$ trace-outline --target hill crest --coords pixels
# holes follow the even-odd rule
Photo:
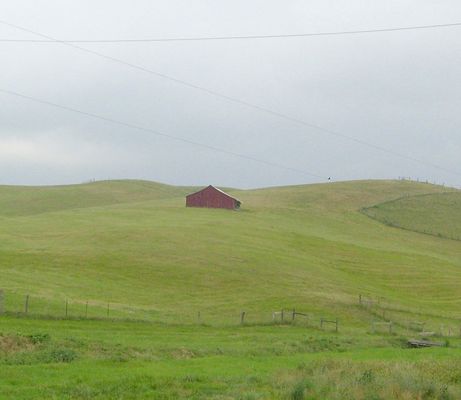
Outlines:
[[[144,180],[108,180],[81,184],[46,186],[0,186],[0,216],[20,216],[82,208],[111,206],[119,204],[136,203],[148,201],[159,201],[164,207],[170,199],[172,205],[182,205],[182,200],[186,194],[196,191],[199,187],[176,186]],[[228,192],[239,197],[245,204],[245,209],[270,208],[280,208],[331,207],[339,209],[358,209],[404,196],[437,193],[456,190],[434,185],[409,181],[377,180],[367,180],[363,181],[351,181],[317,184],[296,185],[242,190],[231,188],[223,188]]]

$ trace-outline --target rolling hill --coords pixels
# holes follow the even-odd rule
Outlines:
[[[359,293],[386,300],[391,308],[408,313],[423,313],[429,318],[456,318],[461,304],[461,260],[459,243],[386,226],[361,213],[362,208],[384,203],[398,206],[399,202],[385,203],[401,197],[410,201],[425,199],[428,211],[432,200],[455,198],[460,193],[436,186],[406,181],[361,181],[250,190],[230,190],[244,202],[241,212],[184,208],[184,195],[194,189],[140,181],[110,181],[58,187],[0,187],[0,261],[1,285],[7,294],[7,307],[21,310],[24,294],[31,294],[30,311],[53,313],[67,299],[80,312],[87,300],[94,307],[104,309],[109,301],[114,312],[140,318],[180,321],[194,320],[199,310],[209,323],[227,323],[243,309],[253,318],[262,320],[274,310],[295,307],[312,313],[341,316],[353,326],[368,323],[368,317],[354,307]],[[446,202],[443,214],[453,203]],[[400,214],[407,212],[404,206]]]
[[[22,216],[57,211],[81,208],[108,206],[117,204],[130,203],[152,200],[168,199],[181,196],[188,192],[192,188],[180,188],[158,183],[132,180],[119,181],[114,180],[75,185],[34,187],[30,186],[0,186],[0,216]]]
[[[0,311],[0,398],[29,399],[318,399],[460,399],[460,364],[461,242],[442,237],[457,225],[459,191],[431,185],[404,181],[360,181],[249,190],[228,190],[244,202],[241,211],[184,208],[184,195],[196,189],[139,181],[114,181],[55,187],[0,187],[0,286],[4,309]],[[443,347],[427,349],[405,349],[407,338],[418,336],[420,322]],[[272,322],[272,312],[286,309],[285,322]],[[320,319],[339,320],[339,333],[331,325],[319,327]],[[294,309],[308,315],[292,321],[288,310]],[[440,236],[421,234],[431,226]],[[384,324],[376,331],[369,329],[372,321]],[[241,311],[246,311],[245,324],[240,324]]]

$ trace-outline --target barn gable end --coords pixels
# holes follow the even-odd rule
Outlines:
[[[235,210],[240,208],[241,202],[237,199],[233,197],[221,190],[211,185],[197,192],[190,194],[186,197],[186,207],[218,208],[231,209]]]

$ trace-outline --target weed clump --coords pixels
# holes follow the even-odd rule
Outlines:
[[[304,391],[305,389],[303,385],[297,384],[293,389],[291,393],[291,400],[304,400]]]
[[[74,350],[65,348],[59,348],[55,349],[52,349],[43,353],[39,358],[42,362],[47,363],[69,363],[73,361],[77,358],[77,354]]]
[[[51,338],[49,334],[47,333],[39,333],[37,334],[33,334],[25,336],[27,338],[34,344],[37,345],[43,344],[50,341]]]

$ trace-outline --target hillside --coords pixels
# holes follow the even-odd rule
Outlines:
[[[187,193],[192,188],[182,188],[153,182],[132,180],[120,181],[114,180],[75,185],[34,187],[30,186],[0,186],[0,216],[20,216],[79,208],[98,207],[126,203],[133,203],[142,201],[167,199]]]
[[[365,214],[387,225],[453,240],[461,240],[461,193],[456,192],[453,193],[426,194],[400,198],[363,209]]]
[[[340,313],[353,324],[362,324],[365,316],[350,306],[355,303],[359,293],[386,298],[390,305],[411,312],[418,312],[450,318],[456,316],[461,302],[461,289],[457,283],[461,277],[459,244],[388,227],[360,213],[361,208],[409,195],[440,193],[446,189],[431,185],[397,181],[362,181],[238,191],[231,191],[243,201],[242,212],[184,208],[184,194],[193,189],[136,181],[118,181],[46,188],[1,187],[0,266],[3,287],[9,294],[10,308],[22,309],[24,293],[31,294],[31,311],[62,309],[64,298],[75,304],[89,303],[103,310],[108,302],[121,313],[128,309],[133,317],[191,321],[199,311],[217,323],[229,321],[243,309],[261,320],[280,307],[298,307],[310,312],[334,315]]]
[[[56,187],[0,187],[0,284],[4,313],[0,314],[0,398],[29,399],[265,399],[460,399],[459,377],[461,348],[459,311],[461,304],[461,256],[460,242],[389,226],[364,214],[362,209],[377,210],[410,223],[430,221],[429,216],[411,214],[415,206],[406,207],[397,199],[424,200],[419,212],[438,213],[436,218],[455,219],[457,191],[406,181],[362,181],[248,190],[229,190],[244,202],[241,211],[184,208],[184,195],[194,189],[138,181],[118,181]],[[407,338],[421,338],[419,323],[435,334],[428,337],[443,346],[429,349],[406,349]],[[272,321],[272,312],[285,309],[285,321]],[[320,325],[323,319],[338,320],[338,333],[333,324]],[[308,315],[291,318],[291,309]],[[247,312],[241,325],[241,312]]]

